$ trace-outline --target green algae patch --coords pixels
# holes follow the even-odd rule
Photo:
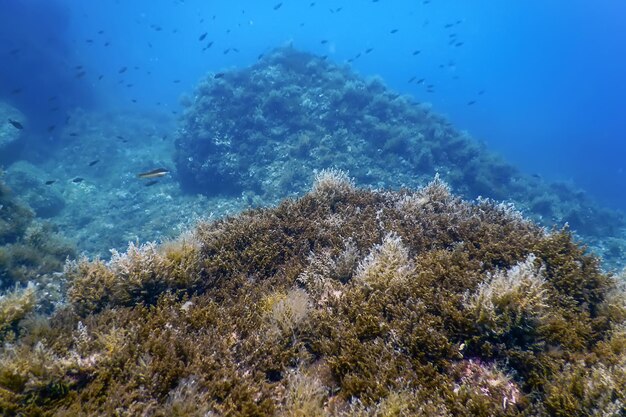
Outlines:
[[[437,178],[421,190],[379,191],[359,189],[340,171],[322,171],[310,193],[272,208],[258,209],[214,222],[198,224],[194,231],[166,244],[131,245],[126,253],[115,253],[109,262],[81,260],[66,265],[68,303],[46,321],[28,324],[18,339],[4,345],[0,355],[0,406],[5,415],[296,416],[551,416],[621,415],[626,409],[626,297],[616,278],[602,274],[597,260],[578,246],[567,229],[548,231],[527,220],[509,206],[487,200],[463,201]]]

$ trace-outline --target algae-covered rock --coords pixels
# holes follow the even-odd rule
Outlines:
[[[20,190],[20,199],[26,203],[35,213],[37,217],[44,218],[48,218],[56,216],[65,207],[65,202],[61,193],[56,190],[54,184],[46,185],[45,182],[49,180],[45,172],[30,163],[24,161],[20,161],[11,165],[5,174],[7,183],[14,190]]]
[[[4,102],[0,102],[0,163],[5,163],[9,162],[9,158],[11,153],[15,148],[22,135],[22,131],[23,130],[11,123],[11,121],[16,122],[23,126],[25,118],[23,114],[17,109]]]
[[[547,231],[525,219],[511,207],[483,199],[470,202],[459,199],[438,178],[419,191],[372,191],[360,189],[341,172],[323,171],[310,192],[297,200],[286,200],[274,208],[258,209],[211,223],[200,223],[194,231],[166,244],[131,245],[126,253],[115,253],[109,262],[82,259],[67,266],[68,304],[47,322],[25,324],[23,337],[0,348],[0,409],[7,415],[78,415],[381,416],[555,416],[622,415],[626,410],[626,313],[625,294],[615,278],[600,273],[597,260],[576,244],[567,230]]]
[[[0,297],[3,291],[26,285],[30,282],[37,282],[43,284],[53,279],[52,274],[61,272],[66,258],[74,255],[74,247],[60,235],[53,224],[39,221],[31,209],[18,199],[0,178]]]
[[[608,236],[618,236],[626,225],[623,214],[598,206],[584,193],[572,186],[548,183],[539,178],[525,174],[486,149],[427,106],[395,93],[377,79],[363,79],[346,66],[337,65],[324,58],[290,48],[280,48],[266,54],[251,67],[209,76],[199,84],[184,114],[176,143],[176,161],[180,182],[189,189],[209,195],[221,193],[256,193],[268,204],[306,190],[311,172],[332,166],[348,171],[358,184],[384,188],[416,187],[424,185],[435,170],[462,196],[472,199],[479,196],[512,201],[546,226],[560,225],[566,222],[576,231],[587,238],[604,239]]]

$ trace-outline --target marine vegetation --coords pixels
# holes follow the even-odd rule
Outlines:
[[[15,197],[0,178],[0,343],[11,340],[20,334],[20,321],[33,318],[32,314],[49,312],[61,296],[60,280],[59,275],[67,258],[75,255],[73,246],[58,235],[53,225],[38,221],[31,209],[15,198]]]
[[[471,199],[481,196],[500,200],[510,200],[542,224],[549,226],[568,222],[574,231],[587,238],[603,238],[617,235],[626,225],[626,220],[622,214],[598,206],[582,192],[567,184],[551,184],[538,177],[525,174],[453,126],[448,120],[431,110],[430,106],[393,92],[378,78],[364,79],[347,66],[337,65],[322,57],[285,47],[264,54],[257,63],[247,68],[211,74],[199,84],[192,96],[182,101],[186,108],[177,137],[175,158],[180,181],[187,188],[207,195],[252,193],[260,196],[266,204],[305,191],[312,171],[333,167],[348,171],[358,184],[384,188],[418,187],[426,183],[435,170],[463,197]]]
[[[25,321],[19,339],[3,345],[0,355],[0,409],[4,415],[73,416],[88,415],[153,416],[621,416],[626,410],[626,294],[615,277],[601,273],[597,260],[576,243],[568,229],[547,230],[524,218],[510,206],[485,199],[462,201],[438,177],[419,190],[379,191],[360,189],[342,171],[321,170],[311,190],[298,199],[286,199],[275,207],[254,209],[232,217],[198,224],[192,231],[164,244],[131,244],[125,253],[115,252],[109,261],[80,259],[66,265],[67,301],[50,319]]]

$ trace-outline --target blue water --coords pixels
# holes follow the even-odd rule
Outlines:
[[[0,99],[15,104],[42,131],[66,118],[65,113],[76,107],[91,109],[160,109],[177,113],[181,94],[192,94],[195,84],[208,72],[248,66],[256,61],[259,54],[285,44],[324,55],[337,62],[351,61],[350,65],[364,76],[378,75],[392,88],[433,104],[433,109],[448,116],[452,123],[526,171],[550,179],[571,180],[606,205],[626,209],[626,54],[626,3],[617,0],[513,1],[482,0],[380,1],[292,1],[120,0],[0,0]],[[54,142],[53,134],[41,134],[42,141]]]

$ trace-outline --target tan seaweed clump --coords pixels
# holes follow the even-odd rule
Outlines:
[[[131,245],[126,253],[115,253],[110,262],[82,260],[67,266],[68,303],[47,321],[27,324],[16,341],[4,345],[0,353],[0,405],[3,415],[292,416],[620,416],[626,411],[626,302],[618,279],[601,273],[597,260],[576,244],[567,229],[549,232],[522,218],[512,207],[485,200],[469,202],[456,198],[438,177],[422,190],[392,192],[357,189],[343,173],[328,171],[319,175],[313,191],[296,200],[286,200],[275,208],[257,209],[215,222],[199,224],[192,233],[168,244]]]

